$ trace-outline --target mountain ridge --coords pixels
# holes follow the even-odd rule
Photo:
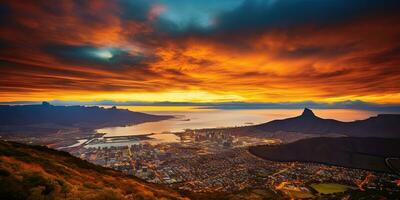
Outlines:
[[[68,126],[80,124],[86,124],[86,126],[96,126],[100,124],[111,123],[125,124],[126,123],[138,123],[161,120],[170,118],[173,116],[153,115],[139,112],[135,112],[125,109],[118,109],[117,107],[105,108],[97,106],[55,106],[45,102],[41,104],[33,105],[15,105],[11,106],[7,105],[0,105],[0,125],[19,125],[49,123],[59,124]]]
[[[305,133],[308,134],[319,134],[323,135],[334,134],[338,134],[356,137],[373,137],[396,138],[400,137],[400,125],[400,115],[396,114],[382,114],[363,120],[358,120],[350,122],[344,122],[332,119],[324,119],[315,115],[312,110],[305,108],[302,114],[298,116],[290,118],[270,121],[266,123],[245,127],[246,129],[259,134],[265,132],[264,133],[281,131]]]
[[[94,132],[93,130],[106,127],[124,126],[128,125],[165,120],[174,117],[167,115],[155,115],[144,113],[131,111],[127,109],[120,109],[116,107],[106,108],[95,106],[55,106],[45,102],[41,104],[31,105],[0,105],[0,135],[7,136],[12,136],[17,135],[38,137],[48,135],[54,135],[63,132],[77,132],[77,130],[87,136],[93,135],[88,132]]]

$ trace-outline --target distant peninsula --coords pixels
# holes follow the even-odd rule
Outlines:
[[[105,108],[97,106],[56,106],[52,105],[47,102],[41,104],[31,105],[0,105],[0,135],[1,137],[19,141],[20,137],[26,140],[21,142],[30,142],[42,144],[52,144],[56,139],[57,143],[63,140],[68,140],[67,144],[74,143],[75,139],[84,138],[96,134],[95,130],[101,128],[107,127],[122,126],[159,121],[173,118],[173,116],[161,115],[154,115],[138,112],[134,112],[127,109],[120,109],[114,106],[110,108]],[[75,138],[72,142],[69,138]],[[61,142],[65,145],[66,142]]]
[[[173,117],[171,116],[165,116],[153,115],[139,112],[135,112],[125,109],[119,109],[115,107],[109,108],[105,108],[97,106],[85,107],[87,106],[54,106],[46,102],[41,103],[43,104],[33,105],[0,106],[0,125],[17,125],[40,124],[47,123],[70,126],[94,127],[97,128],[110,125],[115,126],[120,126],[130,124],[137,124],[147,122],[164,120]]]

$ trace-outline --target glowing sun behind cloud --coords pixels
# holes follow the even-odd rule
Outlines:
[[[108,59],[112,58],[113,56],[113,55],[109,50],[105,49],[102,49],[95,51],[94,54],[95,55],[99,57],[99,58]]]

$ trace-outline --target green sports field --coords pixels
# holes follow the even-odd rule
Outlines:
[[[310,186],[318,192],[318,193],[325,194],[331,194],[341,192],[343,192],[349,189],[354,189],[354,187],[349,186],[340,184],[332,183],[321,183],[319,184],[313,184]]]

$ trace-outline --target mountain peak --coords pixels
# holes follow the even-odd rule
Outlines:
[[[42,106],[47,107],[51,106],[52,105],[48,102],[44,101],[42,102]]]
[[[301,116],[304,117],[315,117],[315,115],[311,109],[305,108]]]

